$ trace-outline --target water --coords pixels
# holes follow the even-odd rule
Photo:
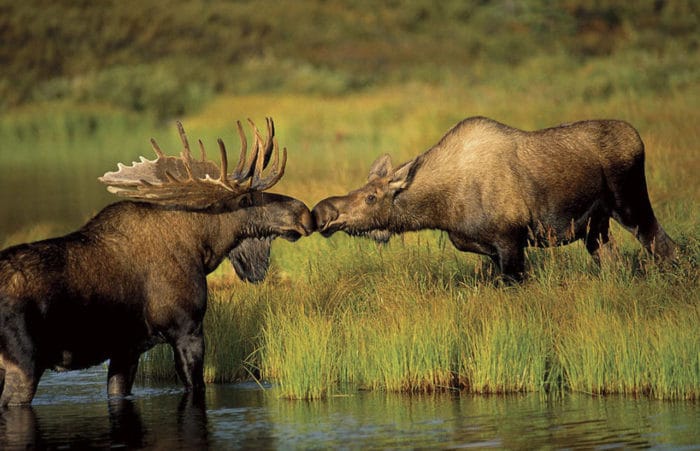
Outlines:
[[[42,380],[32,407],[7,409],[0,416],[0,449],[50,448],[59,449],[91,448],[168,449],[370,449],[399,448],[618,449],[623,448],[700,449],[700,404],[689,402],[665,402],[617,397],[597,398],[586,395],[569,395],[557,400],[548,400],[536,395],[508,396],[474,396],[455,393],[418,396],[365,392],[313,402],[278,399],[271,388],[263,389],[254,384],[209,385],[203,401],[184,394],[179,386],[136,386],[132,397],[109,402],[106,398],[106,369],[101,366],[87,370],[67,373],[47,373]]]
[[[116,196],[109,194],[97,178],[106,172],[115,170],[118,162],[128,163],[143,155],[150,158],[154,155],[149,143],[150,136],[157,135],[162,146],[172,153],[179,152],[181,145],[174,145],[178,140],[174,125],[160,129],[147,119],[106,112],[37,110],[31,117],[22,115],[17,119],[0,116],[0,245],[11,235],[17,234],[23,242],[28,231],[37,226],[47,228],[51,235],[67,233],[78,228],[108,203],[118,201]],[[34,239],[30,232],[29,238]]]
[[[38,163],[34,169],[4,165],[0,154],[0,246],[8,235],[19,233],[21,237],[36,226],[46,226],[53,236],[70,232],[79,228],[91,217],[109,203],[120,200],[107,192],[97,180],[97,176],[116,165],[101,164],[91,161],[83,162],[70,169],[65,165],[58,164],[48,168]]]

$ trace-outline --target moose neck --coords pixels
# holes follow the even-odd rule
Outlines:
[[[395,232],[415,231],[425,229],[435,229],[448,230],[451,211],[454,207],[451,197],[451,191],[447,182],[440,179],[436,179],[428,167],[422,165],[416,172],[410,185],[396,196],[390,222]]]
[[[251,228],[252,221],[248,221],[242,217],[240,213],[236,212],[225,212],[221,213],[201,213],[194,215],[193,219],[197,224],[200,243],[198,251],[201,255],[205,270],[208,273],[214,270],[235,246],[242,240],[251,236],[256,236],[256,231]]]
[[[244,239],[253,236],[260,238],[267,232],[252,225],[262,222],[240,210],[232,212],[220,211],[196,211],[165,207],[139,202],[126,201],[112,204],[104,209],[83,227],[81,233],[104,248],[115,261],[121,259],[135,265],[159,261],[170,261],[177,262],[177,268],[192,268],[199,267],[206,274],[214,270],[235,246]],[[126,248],[123,244],[123,237],[128,237],[133,246]]]
[[[171,241],[168,245],[173,253],[179,254],[184,253],[188,254],[194,261],[200,262],[206,275],[217,267],[236,243],[240,234],[238,222],[229,218],[232,213],[217,213],[182,211],[175,210],[162,213],[162,228],[170,229],[166,239]]]

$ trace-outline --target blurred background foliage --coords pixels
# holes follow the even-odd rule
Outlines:
[[[0,0],[0,110],[7,112],[30,103],[51,101],[104,104],[125,111],[145,112],[161,120],[195,111],[221,93],[238,94],[288,92],[328,96],[354,93],[374,86],[413,81],[437,84],[454,77],[472,85],[492,85],[570,83],[571,95],[605,98],[622,89],[642,94],[681,90],[700,81],[700,2],[693,0],[641,0],[630,2],[615,0],[474,0],[470,1],[398,0],[379,2],[364,0],[247,1],[169,0]]]

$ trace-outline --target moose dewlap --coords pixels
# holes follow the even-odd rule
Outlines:
[[[456,249],[490,256],[508,279],[522,279],[524,271],[524,248],[529,245],[540,246],[559,245],[582,239],[591,255],[597,258],[600,246],[608,241],[609,219],[613,218],[636,236],[647,250],[664,259],[674,259],[675,245],[656,219],[648,195],[644,169],[644,145],[637,131],[628,123],[617,120],[588,120],[536,131],[523,131],[483,117],[472,117],[459,122],[435,145],[415,158],[394,168],[388,155],[380,156],[371,167],[367,184],[345,195],[324,199],[313,208],[317,229],[327,237],[340,229],[351,235],[365,235],[384,242],[393,234],[424,229],[445,230]]]

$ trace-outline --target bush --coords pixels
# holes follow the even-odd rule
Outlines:
[[[162,119],[183,115],[187,111],[194,110],[211,98],[215,89],[205,81],[193,80],[189,79],[176,69],[163,65],[138,65],[136,66],[119,66],[107,69],[99,73],[71,79],[63,78],[54,79],[42,84],[35,90],[33,100],[38,101],[69,99],[84,103],[107,103],[130,111],[141,112],[152,112],[157,118]]]

